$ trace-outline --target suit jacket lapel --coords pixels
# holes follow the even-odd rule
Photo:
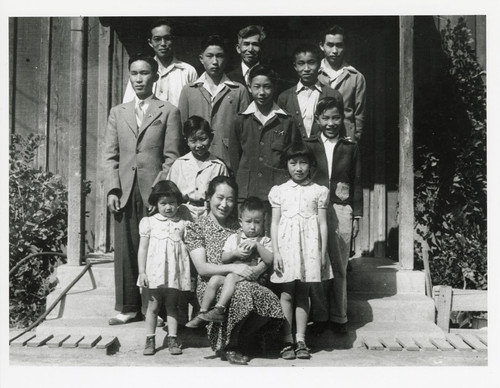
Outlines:
[[[137,123],[135,112],[135,99],[127,103],[122,106],[124,110],[124,119],[129,129],[134,135],[136,137],[138,136],[138,132]]]
[[[224,85],[224,87],[216,96],[213,102],[213,105],[211,106],[214,106],[231,91],[230,87],[226,85]]]
[[[340,76],[336,79],[336,82],[335,89],[338,89],[345,78],[349,76],[349,71],[344,69],[344,70]]]
[[[139,129],[138,135],[140,136],[141,133],[154,122],[154,120],[158,118],[161,114],[160,108],[165,104],[161,101],[155,98],[153,98],[150,102],[149,106],[145,114],[140,128]]]
[[[295,89],[291,91],[292,97],[292,101],[294,112],[288,112],[293,114],[297,117],[301,124],[299,127],[301,134],[303,137],[307,137],[307,134],[305,129],[303,120],[298,100],[296,89]]]

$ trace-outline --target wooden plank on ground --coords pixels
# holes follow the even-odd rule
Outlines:
[[[419,351],[420,349],[413,339],[410,337],[397,337],[396,340],[402,345],[405,350],[410,351]]]
[[[370,350],[384,350],[384,347],[376,337],[364,337],[363,340],[365,344],[366,347]]]
[[[93,347],[101,340],[102,336],[100,335],[88,335],[90,336],[86,336],[78,345],[79,348],[85,349],[89,349]]]
[[[459,337],[455,334],[447,334],[446,337],[447,341],[452,345],[458,350],[463,351],[470,351],[473,349],[468,345]]]
[[[488,344],[488,337],[487,333],[483,332],[479,333],[474,333],[477,338],[485,345],[487,346]]]
[[[37,347],[45,345],[49,340],[53,338],[53,336],[51,333],[50,335],[42,336],[38,336],[27,343],[27,346],[32,347]]]
[[[75,335],[77,336],[72,336],[62,344],[62,348],[74,348],[78,346],[79,342],[83,340],[85,336],[81,335]]]
[[[436,351],[437,349],[430,341],[428,338],[424,337],[417,337],[413,338],[415,342],[422,350],[427,351]]]
[[[456,349],[451,345],[445,339],[441,338],[431,338],[430,341],[432,344],[436,346],[439,350],[444,351],[452,351]]]
[[[19,347],[25,346],[27,342],[31,340],[36,337],[36,334],[32,332],[27,332],[20,337],[10,343],[10,346]]]
[[[378,339],[380,340],[380,341],[388,350],[393,351],[402,351],[403,348],[402,347],[393,337],[382,337]]]
[[[482,343],[477,337],[472,334],[465,334],[459,333],[461,334],[458,334],[464,341],[466,343],[470,346],[475,350],[482,352],[487,351],[487,346]]]
[[[104,336],[106,337],[102,337],[100,341],[96,344],[96,349],[105,349],[114,344],[115,341],[117,341],[117,337],[113,336]]]
[[[49,348],[56,348],[61,346],[70,336],[69,334],[60,334],[62,335],[58,335],[49,340],[46,344]]]

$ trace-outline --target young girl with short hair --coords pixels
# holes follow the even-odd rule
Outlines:
[[[286,319],[284,327],[284,346],[280,356],[285,359],[310,359],[310,354],[305,342],[305,335],[309,311],[309,291],[311,284],[332,278],[332,270],[327,254],[327,209],[329,193],[327,188],[311,182],[310,175],[310,168],[315,165],[314,154],[303,144],[289,146],[282,157],[286,163],[290,177],[288,181],[278,186],[273,186],[269,194],[269,200],[272,208],[271,238],[273,243],[274,261],[274,271],[270,282],[281,284],[280,302]],[[295,346],[292,331],[294,317],[296,325]]]
[[[165,304],[167,314],[168,340],[168,348],[172,355],[182,354],[181,346],[177,340],[178,313],[177,306],[180,291],[189,291],[191,287],[189,254],[183,241],[187,223],[181,213],[190,214],[186,209],[181,210],[182,200],[182,194],[172,181],[165,180],[157,183],[153,188],[148,200],[149,204],[155,207],[155,213],[151,216],[143,218],[139,225],[140,240],[138,255],[138,264],[139,270],[138,287],[149,289],[149,298],[145,321],[146,327],[146,343],[143,355],[151,355],[155,354],[155,333],[158,316],[161,304]]]

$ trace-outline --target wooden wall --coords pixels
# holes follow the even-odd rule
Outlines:
[[[87,216],[85,222],[87,251],[107,251],[112,247],[110,218],[107,214],[102,172],[100,165],[104,134],[109,109],[121,101],[127,78],[127,62],[129,54],[147,51],[147,27],[152,18],[84,18],[84,52],[76,54],[71,44],[71,18],[9,18],[10,72],[10,131],[21,134],[36,133],[45,135],[45,142],[39,150],[37,165],[68,178],[69,152],[68,127],[71,121],[70,55],[81,55],[84,60],[85,81],[83,106],[84,148],[84,177],[91,182],[92,190],[85,203]],[[296,81],[291,63],[291,53],[297,44],[308,41],[316,43],[318,33],[326,27],[337,23],[343,25],[349,32],[349,61],[365,75],[367,82],[367,127],[360,145],[363,157],[364,213],[360,235],[356,240],[354,248],[358,254],[397,258],[398,176],[398,114],[399,40],[398,17],[240,17],[196,18],[178,17],[172,19],[176,24],[176,50],[178,58],[193,64],[201,72],[197,57],[200,37],[207,33],[220,32],[232,39],[232,45],[238,29],[249,24],[264,24],[268,33],[264,51],[280,74],[291,81]],[[479,60],[485,62],[485,16],[468,16],[467,23],[474,31]],[[427,17],[438,29],[443,28],[447,17]],[[237,57],[233,54],[228,68],[237,63]]]

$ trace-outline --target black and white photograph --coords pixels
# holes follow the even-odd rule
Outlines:
[[[493,85],[493,44],[498,16],[495,6],[475,5],[408,7],[381,3],[379,8],[329,4],[246,4],[190,2],[179,4],[155,2],[120,6],[92,4],[89,12],[57,3],[25,9],[11,4],[2,20],[2,113],[8,158],[2,164],[8,177],[8,216],[3,217],[8,237],[8,293],[4,285],[2,301],[5,329],[2,364],[4,386],[134,386],[141,383],[219,386],[229,380],[241,385],[368,384],[417,386],[466,384],[493,386],[494,363],[498,360],[497,306],[488,289],[498,246],[493,222],[497,222],[495,155],[498,137],[486,124],[496,123],[497,86]]]

